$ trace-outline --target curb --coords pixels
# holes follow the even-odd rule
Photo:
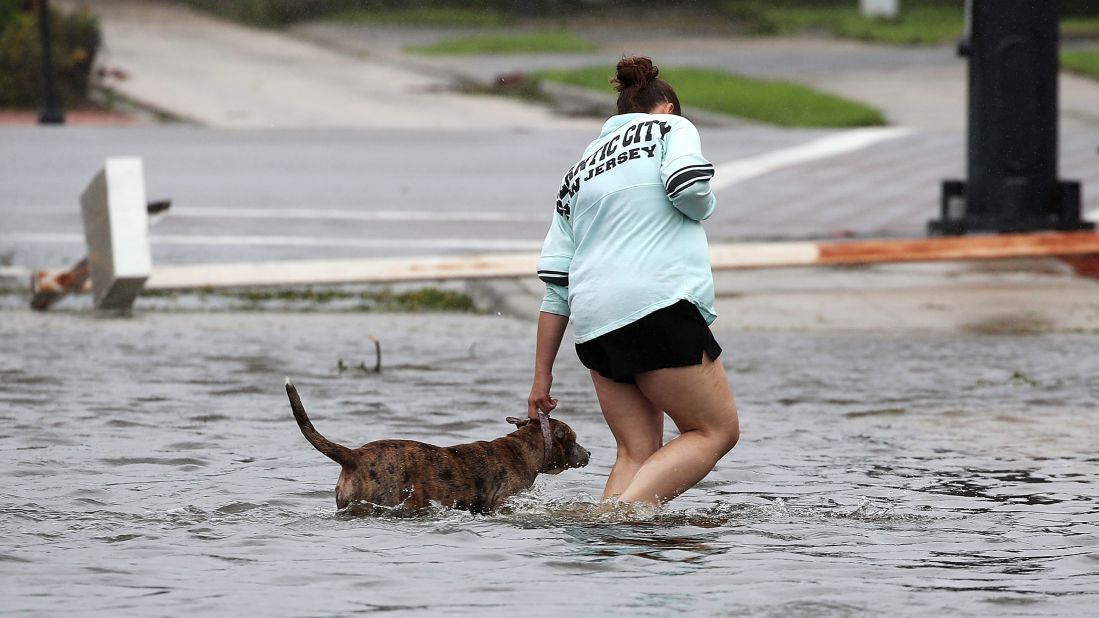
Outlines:
[[[467,282],[466,291],[479,309],[516,319],[535,320],[541,305],[542,293],[534,290],[527,279],[497,279],[499,280],[479,280]],[[528,279],[534,279],[540,287],[541,283],[532,276]]]

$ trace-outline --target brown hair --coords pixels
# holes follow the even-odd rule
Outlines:
[[[617,109],[620,114],[635,112],[647,113],[661,103],[671,103],[673,107],[673,114],[682,115],[680,103],[674,89],[665,81],[659,78],[659,70],[648,57],[625,57],[617,64],[615,77],[611,80],[619,94],[617,102]]]

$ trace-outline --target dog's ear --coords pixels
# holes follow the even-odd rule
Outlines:
[[[518,429],[530,423],[531,422],[529,418],[522,419],[515,417],[510,417],[510,416],[505,419],[508,423],[515,425]]]
[[[554,435],[557,439],[561,440],[565,439],[566,435],[566,431],[563,427],[559,427],[555,430]]]

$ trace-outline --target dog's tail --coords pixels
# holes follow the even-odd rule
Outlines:
[[[331,442],[315,430],[309,419],[295,387],[287,377],[285,386],[293,413],[299,427],[306,439],[319,451],[346,468],[353,468],[355,464],[355,458],[351,449],[341,445]]]

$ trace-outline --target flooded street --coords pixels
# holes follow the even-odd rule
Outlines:
[[[1099,600],[1099,335],[921,337],[717,332],[741,411],[743,440],[707,480],[659,512],[599,512],[595,504],[615,452],[586,373],[566,348],[556,370],[557,417],[569,423],[592,454],[589,467],[543,478],[500,513],[482,517],[448,510],[417,518],[363,517],[336,511],[333,490],[339,468],[305,442],[292,418],[283,388],[284,376],[292,377],[317,428],[332,440],[354,445],[385,437],[449,444],[495,438],[510,431],[503,417],[523,414],[532,370],[534,323],[495,315],[140,310],[133,318],[98,317],[79,309],[34,315],[13,303],[0,311],[0,475],[0,567],[4,613],[25,616],[220,616],[238,612],[296,616],[378,611],[406,614],[490,615],[568,613],[651,615],[928,615],[1069,616],[1090,614]],[[375,362],[369,334],[380,337],[385,358],[381,374],[362,370]]]

